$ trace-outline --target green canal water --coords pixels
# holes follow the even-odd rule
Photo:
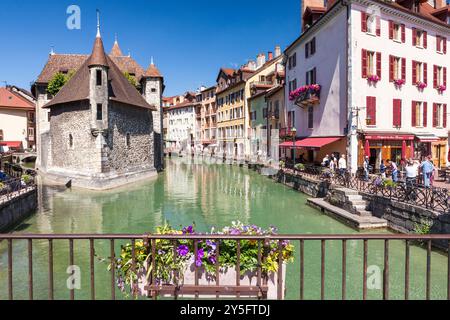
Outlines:
[[[97,192],[73,189],[66,190],[49,186],[41,186],[39,193],[39,210],[16,229],[14,233],[139,233],[150,232],[167,220],[174,226],[196,224],[198,231],[209,231],[212,226],[223,227],[235,220],[267,227],[275,224],[281,233],[318,234],[334,234],[355,233],[356,231],[306,205],[307,196],[290,189],[250,170],[236,166],[212,164],[185,164],[182,159],[167,160],[167,170],[151,181],[113,191]],[[340,241],[328,241],[326,245],[325,298],[330,299],[341,299],[342,246]],[[347,299],[362,299],[363,269],[362,241],[347,241]],[[305,246],[305,299],[320,299],[320,241],[306,241]],[[34,299],[44,299],[48,298],[48,241],[34,241],[33,246],[33,265]],[[15,299],[28,299],[28,262],[26,241],[15,241],[13,248],[13,282]],[[404,295],[404,241],[390,241],[390,299],[402,299]],[[55,299],[68,299],[70,294],[66,285],[69,260],[67,241],[54,241]],[[425,299],[426,251],[413,245],[411,253],[410,299]],[[369,267],[369,278],[374,280],[369,283],[368,298],[378,299],[382,298],[381,282],[377,286],[377,270],[382,274],[384,241],[369,241],[368,263]],[[75,291],[75,298],[90,298],[89,243],[83,240],[75,241],[75,263],[81,270],[81,289]],[[432,259],[431,295],[434,300],[446,298],[447,259],[443,254],[433,252]],[[110,276],[105,262],[95,260],[95,289],[97,299],[108,299],[110,295]],[[287,271],[287,299],[299,299],[299,244],[296,243],[295,263],[289,265]],[[0,243],[0,299],[7,299],[7,254],[6,243]],[[109,241],[95,241],[96,253],[101,257],[109,257]],[[118,298],[124,297],[116,290]]]

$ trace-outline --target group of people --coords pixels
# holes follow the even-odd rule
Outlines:
[[[347,163],[345,154],[342,154],[338,161],[337,156],[333,153],[332,152],[331,157],[327,154],[323,159],[322,164],[322,166],[329,168],[332,173],[336,171],[338,171],[341,175],[345,173],[347,169]]]
[[[405,170],[406,182],[410,184],[417,182],[417,178],[419,175],[419,171],[423,176],[423,183],[426,188],[432,187],[433,183],[433,179],[435,170],[437,169],[432,161],[431,157],[427,155],[421,163],[417,160],[410,159],[406,161],[404,168]],[[399,176],[399,172],[397,164],[393,160],[388,159],[385,163],[382,159],[381,161],[379,169],[382,179],[387,179],[386,175],[387,169],[390,169],[392,181],[394,182],[398,182]],[[371,171],[371,167],[369,163],[369,157],[366,156],[363,163],[364,177],[368,181],[369,172]]]

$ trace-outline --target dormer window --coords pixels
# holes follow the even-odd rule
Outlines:
[[[96,84],[97,86],[101,86],[102,84],[102,70],[96,70]]]

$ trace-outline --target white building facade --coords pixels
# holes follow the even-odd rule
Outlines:
[[[167,118],[167,128],[166,147],[173,151],[184,151],[193,146],[195,140],[196,124],[196,116],[195,107],[196,103],[195,99],[191,101],[187,100],[170,107],[166,110]]]
[[[286,51],[286,103],[288,115],[288,126],[297,128],[299,153],[306,153],[310,160],[317,161],[327,153],[335,152],[347,155],[348,165],[354,173],[361,164],[364,155],[368,155],[373,166],[378,169],[381,160],[391,159],[397,161],[410,158],[420,159],[430,154],[436,166],[441,167],[447,166],[448,140],[447,117],[447,105],[450,99],[447,87],[447,71],[450,61],[447,51],[447,42],[450,37],[450,27],[447,23],[426,15],[403,8],[399,5],[372,0],[351,0],[336,2],[295,41]],[[311,98],[308,94],[297,94],[294,101],[289,100],[289,94],[302,86],[311,84],[320,84],[320,96]],[[311,97],[317,94],[310,88]]]

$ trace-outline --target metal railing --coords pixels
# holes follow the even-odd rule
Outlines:
[[[401,180],[391,185],[384,184],[381,177],[372,175],[366,181],[361,173],[351,174],[347,172],[343,173],[339,173],[339,169],[332,173],[329,169],[311,165],[304,165],[304,169],[298,170],[291,168],[283,169],[284,172],[289,174],[303,176],[322,181],[324,181],[336,186],[340,186],[359,191],[365,193],[379,196],[433,210],[442,213],[448,213],[450,208],[449,197],[449,190],[445,188],[432,187],[426,188],[421,184],[416,182],[410,183]]]
[[[25,183],[21,178],[14,178],[0,183],[0,204],[5,203],[15,198],[32,190],[36,189],[36,185],[34,180],[31,176],[29,183]]]
[[[28,262],[27,271],[27,278],[16,282],[26,287],[19,288],[28,291],[28,299],[33,300],[35,296],[35,286],[33,258],[35,241],[41,241],[39,248],[44,251],[42,241],[47,241],[48,260],[46,265],[48,280],[46,288],[47,296],[49,300],[55,299],[54,246],[55,242],[61,241],[68,245],[68,265],[72,266],[76,261],[74,249],[79,241],[88,241],[90,298],[96,299],[96,275],[95,270],[96,248],[96,241],[110,242],[105,249],[111,254],[108,258],[112,266],[111,271],[104,270],[110,274],[110,299],[116,299],[116,275],[115,270],[117,242],[122,241],[131,241],[132,255],[131,269],[136,271],[136,241],[142,241],[146,244],[149,254],[154,257],[157,255],[156,246],[157,240],[169,240],[175,242],[182,240],[194,240],[196,251],[198,242],[212,239],[217,242],[225,240],[237,241],[236,286],[221,286],[217,276],[215,284],[208,286],[198,284],[200,268],[195,267],[195,284],[187,286],[173,286],[150,283],[147,289],[151,292],[150,297],[156,299],[160,293],[174,292],[174,298],[183,293],[194,293],[196,298],[205,293],[211,294],[232,293],[238,298],[243,294],[253,293],[258,298],[265,298],[264,276],[262,272],[262,252],[267,241],[277,241],[279,253],[282,252],[282,242],[287,240],[298,245],[300,259],[292,266],[300,276],[298,285],[299,297],[302,301],[305,297],[305,267],[311,262],[305,258],[305,243],[309,241],[320,241],[320,252],[315,252],[320,258],[320,284],[314,290],[320,291],[320,299],[326,299],[326,259],[327,255],[326,246],[327,242],[336,241],[340,242],[342,246],[341,257],[342,267],[340,276],[341,288],[341,299],[345,300],[347,296],[348,241],[362,241],[362,253],[363,267],[361,271],[363,277],[362,300],[368,299],[368,242],[379,240],[384,241],[382,284],[382,299],[390,299],[390,262],[389,257],[390,242],[396,240],[404,241],[404,272],[403,295],[404,299],[409,299],[411,291],[417,288],[411,287],[410,248],[417,240],[426,244],[425,299],[431,299],[431,265],[432,241],[446,241],[446,249],[450,248],[450,235],[430,235],[378,234],[306,235],[294,234],[263,236],[217,235],[205,235],[197,234],[193,235],[107,234],[53,234],[0,234],[0,245],[6,240],[7,270],[7,298],[13,301],[15,288],[13,284],[14,275],[13,260],[13,246],[16,241],[27,241],[26,249],[19,251]],[[240,282],[240,270],[241,248],[240,243],[245,240],[252,240],[257,242],[258,252],[257,275],[257,284],[253,286],[242,286]],[[277,298],[281,300],[283,283],[282,270],[283,264],[281,255],[278,254]],[[447,266],[446,283],[447,299],[450,299],[450,250],[447,253]],[[68,295],[70,300],[75,300],[75,290],[71,288]],[[150,277],[155,278],[154,260],[150,260],[153,266]],[[219,259],[216,259],[216,276],[219,271]],[[216,253],[219,258],[220,253],[217,245]],[[42,283],[39,288],[42,294]],[[178,256],[174,251],[175,260]],[[42,264],[42,259],[37,260]]]

